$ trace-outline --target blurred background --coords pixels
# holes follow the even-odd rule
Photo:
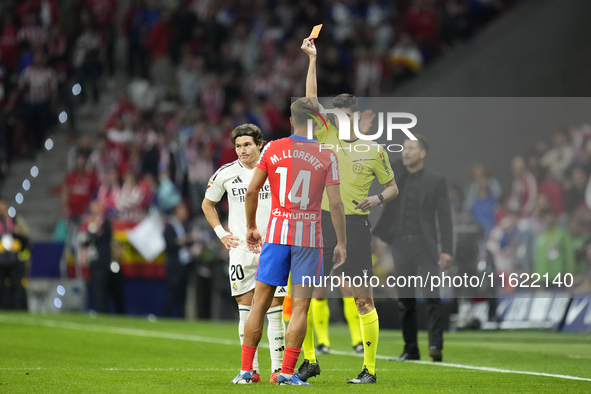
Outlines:
[[[585,97],[591,89],[590,2],[586,0],[345,0],[341,1],[237,0],[63,0],[4,1],[0,5],[0,230],[0,308],[38,312],[83,311],[209,319],[233,319],[236,313],[228,284],[227,253],[203,217],[200,207],[209,178],[218,167],[237,158],[228,134],[238,125],[251,122],[261,127],[268,141],[289,135],[289,105],[291,98],[304,95],[308,59],[299,46],[315,24],[324,24],[319,40],[319,95],[327,96],[350,92],[361,97]],[[572,288],[557,287],[542,307],[531,293],[504,298],[512,289],[455,302],[461,294],[448,292],[446,307],[454,328],[513,326],[563,327],[569,305],[587,299],[591,290],[591,114],[584,105],[576,117],[531,128],[500,129],[497,139],[512,138],[498,157],[480,132],[465,128],[457,133],[423,129],[436,153],[439,147],[452,148],[453,166],[448,154],[434,153],[427,165],[447,176],[456,234],[454,273],[489,271],[515,273],[554,272],[573,274]],[[187,223],[192,244],[184,281],[170,281],[176,274],[166,260],[163,220],[172,213]],[[386,245],[374,243],[375,272],[385,278],[395,267]],[[375,296],[393,313],[383,320],[383,328],[397,327],[397,309],[390,291]],[[591,322],[574,317],[572,330],[589,329]],[[331,319],[345,321],[335,302]],[[549,241],[548,230],[560,232],[559,242]],[[543,317],[528,312],[544,307]],[[228,208],[223,202],[217,206],[224,215]],[[522,314],[510,313],[513,308],[527,309]],[[182,203],[186,210],[173,210]]]

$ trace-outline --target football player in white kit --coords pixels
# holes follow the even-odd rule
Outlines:
[[[245,197],[250,181],[260,157],[260,152],[264,143],[260,128],[252,124],[243,124],[232,131],[231,140],[235,147],[238,159],[219,168],[210,179],[202,206],[206,218],[224,245],[229,251],[229,272],[232,294],[237,301],[239,312],[239,333],[241,345],[243,341],[245,323],[250,311],[254,290],[259,255],[249,251],[246,245],[246,232]],[[270,347],[272,366],[271,382],[276,382],[281,370],[284,350],[285,327],[283,319],[283,300],[287,293],[286,287],[277,287],[273,301],[266,315],[269,322],[267,333]],[[260,232],[264,235],[269,220],[271,205],[270,187],[267,181],[260,192],[257,213],[257,225]],[[224,193],[227,193],[229,205],[228,232],[221,225],[215,206],[221,199]],[[260,377],[257,356],[254,358],[252,382],[260,382]]]

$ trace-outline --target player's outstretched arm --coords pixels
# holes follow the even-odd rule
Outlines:
[[[333,225],[335,229],[337,237],[337,246],[335,247],[333,260],[335,269],[342,265],[345,261],[347,256],[346,249],[347,240],[346,237],[346,224],[344,208],[340,193],[340,185],[332,185],[326,186],[327,195],[329,200],[329,208]]]
[[[226,248],[229,250],[238,246],[239,238],[235,236],[231,233],[223,228],[219,219],[219,216],[215,207],[216,202],[212,201],[205,197],[202,203],[202,209],[208,222],[212,227]]]
[[[262,245],[262,238],[257,228],[256,221],[256,213],[258,205],[258,196],[261,189],[267,179],[267,173],[259,168],[256,168],[245,196],[245,206],[247,226],[247,238],[246,240],[248,248],[254,253],[259,253]]]
[[[311,35],[303,41],[301,48],[309,57],[309,66],[307,74],[306,83],[306,97],[317,97],[317,82],[316,69],[317,51],[314,42],[314,37]]]

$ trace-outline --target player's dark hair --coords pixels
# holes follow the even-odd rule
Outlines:
[[[429,150],[429,143],[427,139],[424,135],[416,133],[413,133],[416,138],[417,138],[420,148],[426,151],[427,153]]]
[[[359,106],[357,98],[351,94],[345,93],[336,96],[332,101],[333,108],[348,108],[354,113],[359,111]]]
[[[301,126],[307,126],[307,120],[312,118],[310,115],[311,111],[309,110],[319,111],[319,104],[317,98],[305,97],[297,100],[292,103],[290,108],[291,112],[291,116],[293,120],[294,124]]]
[[[259,127],[253,124],[244,124],[235,128],[231,133],[231,141],[234,146],[236,138],[244,136],[249,136],[253,138],[255,145],[261,145],[261,150],[265,143],[263,133]]]

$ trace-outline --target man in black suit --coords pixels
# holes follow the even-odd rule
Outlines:
[[[165,257],[166,255],[165,265],[167,280],[167,295],[165,303],[164,315],[170,317],[178,316],[184,319],[185,313],[185,306],[187,285],[189,272],[189,268],[192,258],[189,247],[192,243],[191,237],[185,226],[189,213],[187,207],[181,202],[173,209],[172,214],[168,220],[164,230],[164,237],[166,244]]]
[[[440,267],[444,271],[452,260],[453,240],[451,213],[445,178],[424,168],[428,147],[428,143],[424,136],[416,135],[418,140],[405,140],[401,159],[392,165],[400,191],[399,198],[388,203],[373,234],[391,245],[393,253],[396,277],[421,275],[424,280],[427,274],[438,275]],[[401,356],[390,361],[419,360],[420,356],[417,339],[417,325],[415,287],[398,287],[402,329],[405,346]],[[433,361],[442,361],[443,337],[443,314],[442,305],[438,288],[431,292],[427,286],[421,289],[428,305],[429,351]],[[438,245],[442,247],[438,253]]]

